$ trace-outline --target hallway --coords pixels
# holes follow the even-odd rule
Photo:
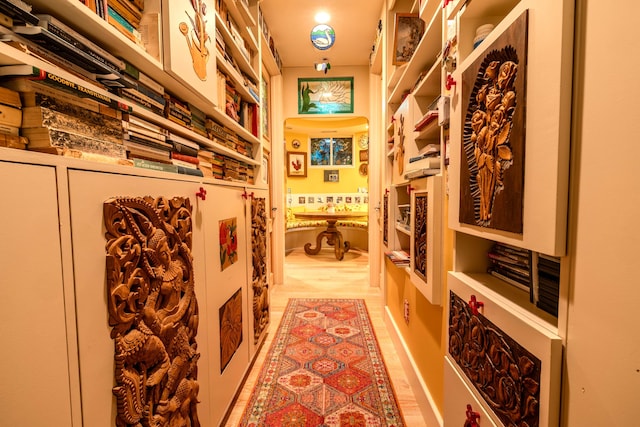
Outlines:
[[[343,261],[337,262],[331,249],[324,249],[316,256],[308,256],[301,247],[286,254],[284,270],[285,276],[283,285],[271,289],[271,322],[269,332],[234,406],[226,422],[225,427],[236,427],[242,416],[243,410],[250,395],[269,347],[289,298],[364,298],[366,303],[390,377],[393,383],[397,399],[407,426],[416,427],[426,426],[398,358],[383,321],[383,299],[380,289],[368,286],[368,253],[352,250],[346,253]]]

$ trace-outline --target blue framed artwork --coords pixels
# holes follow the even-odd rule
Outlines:
[[[353,77],[331,77],[329,78],[298,78],[298,114],[333,114],[354,113],[354,104]]]

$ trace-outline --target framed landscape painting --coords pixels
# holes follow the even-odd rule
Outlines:
[[[213,0],[163,0],[162,4],[163,30],[163,49],[164,69],[171,75],[203,96],[212,103],[216,103],[215,32],[215,6]]]
[[[334,114],[353,113],[354,109],[354,96],[353,77],[337,77],[333,78],[298,78],[298,114]]]

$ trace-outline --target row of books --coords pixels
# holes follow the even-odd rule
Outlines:
[[[490,262],[488,273],[528,293],[531,302],[543,310],[555,316],[558,314],[558,307],[560,272],[560,262],[559,258],[546,255],[503,243],[495,243],[487,254]]]
[[[199,143],[168,131],[163,127],[133,115],[127,106],[85,88],[74,87],[73,83],[44,71],[39,79],[23,77],[4,78],[0,83],[0,133],[8,136],[0,136],[1,146],[20,148],[66,156],[141,167],[200,176],[205,176],[199,165]],[[234,159],[224,158],[221,179],[253,183],[253,168]]]
[[[115,94],[131,103],[162,116],[196,132],[203,136],[208,136],[205,127],[206,116],[202,111],[170,94],[166,93],[163,86],[126,61],[113,55],[79,33],[54,16],[45,14],[28,14],[34,19],[22,25],[15,25],[10,28],[0,26],[0,40],[44,61],[60,67],[85,80]],[[257,104],[239,105],[235,120],[258,137],[258,121]],[[0,68],[0,75],[30,75],[35,73],[31,66],[18,66]]]

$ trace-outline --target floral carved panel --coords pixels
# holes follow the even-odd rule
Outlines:
[[[269,323],[269,291],[267,279],[267,229],[266,198],[253,197],[251,207],[251,223],[252,259],[253,271],[252,278],[253,300],[252,302],[254,322],[253,323],[254,343],[257,343],[266,327]]]
[[[188,198],[112,198],[103,204],[103,218],[105,227],[108,319],[115,350],[115,385],[112,390],[117,400],[116,426],[199,425],[196,406],[199,387],[197,380],[197,364],[200,354],[197,350],[196,338],[198,327],[198,304],[196,299],[192,253],[192,207]]]
[[[508,27],[462,75],[462,101],[465,114],[462,132],[462,145],[460,175],[460,222],[509,232],[523,233],[523,211],[524,187],[526,79],[527,55],[527,23],[528,15],[526,11]]]
[[[454,292],[450,292],[449,339],[449,353],[497,416],[505,426],[522,427],[539,427],[540,386],[541,382],[541,361],[500,329],[480,313],[475,313],[470,304],[461,299]]]
[[[219,310],[220,330],[220,370],[223,372],[242,342],[243,337],[242,328],[243,330],[242,307],[242,288],[239,288],[225,303]]]
[[[415,223],[413,235],[414,243],[414,254],[411,254],[415,257],[414,264],[415,262],[414,270],[421,278],[425,279],[427,271],[427,220],[428,194],[419,194],[415,196]]]
[[[383,243],[388,246],[388,233],[389,235],[388,226],[388,217],[389,201],[389,197],[388,192],[385,192],[384,196],[383,197]]]

